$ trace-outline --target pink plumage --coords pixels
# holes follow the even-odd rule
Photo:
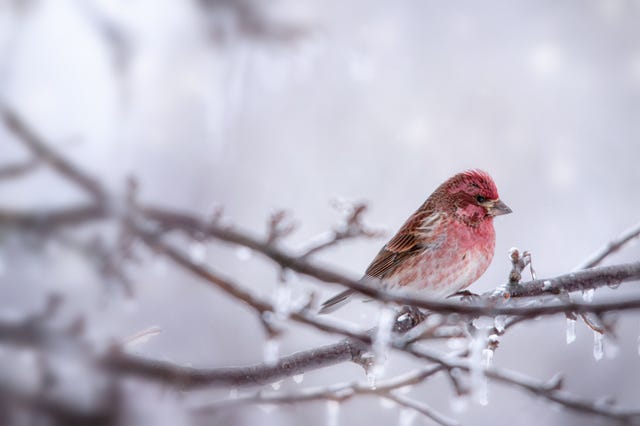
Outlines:
[[[470,170],[455,175],[439,186],[383,247],[366,270],[364,279],[379,281],[386,288],[422,292],[431,296],[446,296],[465,288],[478,279],[487,269],[493,257],[495,244],[495,233],[493,225],[493,216],[511,213],[511,209],[499,199],[497,188],[493,180],[486,172],[479,170]],[[320,313],[328,313],[340,307],[355,292],[347,290],[323,303]]]

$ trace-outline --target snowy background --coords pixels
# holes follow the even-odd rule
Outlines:
[[[493,174],[502,198],[515,212],[496,221],[496,256],[490,270],[470,289],[480,293],[505,282],[509,268],[506,251],[513,246],[531,250],[537,275],[544,277],[566,273],[596,249],[640,219],[640,2],[623,0],[555,2],[314,1],[278,0],[265,7],[258,1],[20,1],[0,0],[0,100],[16,109],[63,154],[100,177],[112,190],[123,192],[127,175],[138,177],[141,199],[206,215],[220,205],[230,221],[257,234],[264,233],[269,214],[285,208],[300,224],[287,247],[298,248],[340,220],[331,203],[337,199],[369,202],[368,221],[385,229],[388,237],[440,182],[465,168],[482,168]],[[50,242],[40,252],[14,235],[0,235],[0,313],[29,313],[39,308],[50,291],[65,294],[64,316],[89,311],[90,331],[97,341],[128,336],[153,325],[163,332],[137,349],[135,353],[188,365],[208,367],[253,363],[262,360],[264,334],[251,312],[148,253],[148,261],[130,271],[135,278],[135,298],[129,298],[115,286],[105,286],[81,257]],[[637,408],[640,383],[639,315],[627,314],[619,320],[617,341],[606,341],[604,359],[594,361],[592,331],[578,323],[576,342],[566,346],[564,316],[517,327],[506,334],[493,362],[543,380],[565,371],[567,389],[588,397],[612,395],[623,405]],[[447,380],[441,378],[412,389],[410,395],[469,425],[601,424],[605,422],[556,408],[517,389],[490,384],[489,405],[456,403]],[[193,255],[271,298],[279,271],[259,256],[216,243],[190,247]],[[3,206],[32,208],[69,205],[83,196],[45,168],[26,178],[0,184],[0,202]],[[215,417],[215,424],[327,425],[327,404],[316,403],[268,410],[252,406]],[[357,278],[385,241],[351,241],[319,256],[320,260]],[[377,399],[362,397],[340,406],[339,424],[396,425],[399,409],[381,405]],[[192,421],[179,410],[184,401],[170,393],[139,394],[157,406],[145,423],[186,424]],[[284,390],[364,378],[359,366],[346,364],[306,374],[301,385],[289,380],[281,384]],[[335,341],[334,337],[295,327],[280,342],[282,355]],[[0,165],[28,158],[25,149],[0,127]],[[294,277],[297,296],[312,288],[327,297],[340,289]],[[373,320],[358,303],[335,316],[366,323]],[[608,259],[610,264],[639,258],[640,250],[636,244]],[[404,371],[416,364],[400,355],[391,359],[387,374]],[[201,400],[226,395],[226,390],[198,396]],[[609,297],[611,289],[597,290],[595,300]],[[251,21],[239,5],[248,7],[259,21]],[[631,282],[616,293],[635,291]]]

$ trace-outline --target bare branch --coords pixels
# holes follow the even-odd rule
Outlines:
[[[197,408],[198,414],[205,414],[216,410],[235,407],[248,404],[292,404],[326,400],[331,401],[344,402],[357,396],[366,395],[376,395],[393,401],[400,405],[411,409],[432,419],[440,425],[457,425],[458,423],[436,412],[425,404],[410,399],[399,395],[393,391],[420,383],[444,369],[441,365],[436,365],[423,368],[404,375],[381,381],[374,387],[364,383],[330,385],[326,387],[304,389],[292,394],[283,394],[279,392],[262,393],[238,398],[223,400]]]
[[[233,387],[265,385],[271,383],[309,371],[352,360],[361,350],[347,339],[341,342],[293,354],[280,358],[275,365],[258,364],[250,366],[206,369],[179,366],[173,363],[162,361],[156,361],[120,353],[113,353],[99,362],[104,368],[115,373],[138,377],[178,387],[184,389],[192,389],[207,386],[229,386]]]
[[[5,227],[28,232],[50,232],[59,228],[79,225],[109,218],[109,213],[107,209],[101,205],[89,204],[85,204],[60,209],[36,211],[27,211],[4,209],[0,209],[0,227]]]
[[[70,162],[60,156],[45,143],[17,114],[9,109],[5,106],[0,105],[0,114],[6,126],[16,137],[20,141],[33,152],[36,157],[46,162],[58,172],[83,189],[96,201],[100,201],[104,199],[106,195],[104,190],[99,182],[77,168]]]
[[[574,411],[586,414],[594,414],[618,421],[627,422],[640,419],[640,410],[624,410],[612,405],[600,405],[597,400],[591,400],[573,395],[560,389],[560,382],[553,380],[549,382],[540,382],[509,370],[492,367],[484,370],[484,374],[492,380],[515,386],[559,404]],[[457,358],[446,357],[434,351],[421,348],[408,347],[405,351],[418,358],[426,359],[433,362],[437,362],[448,370],[457,369],[468,372],[472,369],[471,361]]]
[[[40,161],[36,158],[32,158],[21,163],[4,166],[0,168],[0,181],[5,180],[16,178],[33,171],[39,164],[40,166]]]
[[[345,240],[361,237],[370,238],[376,238],[381,236],[385,233],[383,231],[370,228],[364,224],[362,218],[367,208],[366,203],[358,203],[347,207],[341,206],[346,212],[343,222],[337,226],[329,233],[325,233],[313,239],[317,242],[315,242],[304,250],[300,257],[305,258],[310,256],[335,245]]]

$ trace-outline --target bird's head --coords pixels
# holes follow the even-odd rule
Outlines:
[[[499,197],[496,185],[488,173],[476,169],[459,173],[448,180],[438,189],[442,192],[441,200],[443,207],[460,220],[471,225],[476,225],[486,220],[490,220],[496,216],[513,212]]]

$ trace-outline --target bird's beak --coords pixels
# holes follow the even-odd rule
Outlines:
[[[492,201],[487,207],[487,211],[490,216],[497,216],[512,213],[512,211],[505,203],[498,199],[499,200]]]

